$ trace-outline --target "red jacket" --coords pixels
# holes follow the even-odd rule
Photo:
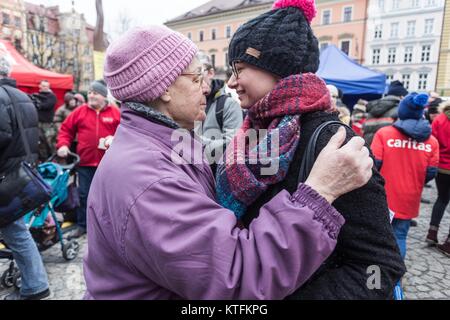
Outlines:
[[[77,152],[81,159],[80,166],[88,166],[97,167],[99,164],[105,152],[105,151],[98,148],[99,140],[108,136],[114,135],[120,121],[120,113],[119,109],[113,106],[109,105],[104,108],[100,111],[97,111],[85,104],[75,109],[66,119],[62,124],[58,136],[57,148],[64,146],[70,146],[76,136],[78,141]]]
[[[442,113],[433,121],[432,126],[432,133],[439,142],[440,154],[439,168],[447,170],[450,170],[450,120],[445,113]]]
[[[376,133],[371,146],[374,155],[377,160],[382,161],[381,173],[386,181],[385,187],[389,209],[395,213],[395,218],[406,220],[412,219],[417,217],[419,212],[421,196],[425,182],[427,167],[437,167],[439,159],[439,146],[437,140],[432,135],[425,142],[418,142],[391,126],[380,128]]]

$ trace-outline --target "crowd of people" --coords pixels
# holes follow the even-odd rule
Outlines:
[[[86,101],[82,95],[69,92],[64,96],[64,105],[57,108],[49,81],[41,81],[38,93],[28,96],[16,89],[8,60],[0,56],[0,87],[7,86],[17,95],[18,107],[0,91],[0,172],[7,172],[23,160],[25,153],[11,108],[22,114],[36,164],[55,154],[66,159],[72,150],[81,157],[78,168],[80,203],[76,216],[77,227],[66,236],[77,239],[87,233],[88,247],[84,261],[87,299],[391,299],[405,272],[406,240],[412,221],[418,216],[422,191],[425,185],[435,178],[438,192],[426,241],[450,257],[450,236],[440,245],[437,232],[450,198],[450,103],[433,94],[409,93],[399,81],[392,81],[385,97],[371,101],[359,100],[351,110],[343,102],[343,91],[315,76],[319,63],[319,47],[310,25],[314,15],[314,0],[283,1],[278,0],[272,9],[241,26],[233,36],[228,51],[231,71],[226,80],[218,79],[210,58],[199,50],[192,41],[167,27],[155,26],[134,28],[110,45],[106,54],[104,79],[92,82]],[[48,279],[37,248],[23,221],[19,220],[0,230],[22,274],[22,289],[9,295],[7,299],[41,299],[49,296]],[[316,140],[315,162],[305,182],[298,177],[309,143],[319,125],[332,122]],[[373,265],[380,269],[379,287],[367,286],[368,270]],[[181,141],[172,137],[181,133],[193,138]],[[204,156],[199,163],[193,150],[200,149]],[[267,173],[267,164],[276,165],[277,170]],[[120,110],[111,99],[110,95],[120,102]]]

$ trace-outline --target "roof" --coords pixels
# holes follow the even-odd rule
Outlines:
[[[182,15],[168,21],[166,22],[169,23],[174,22],[191,19],[199,17],[227,11],[241,9],[249,7],[255,6],[272,3],[275,1],[273,0],[226,0],[228,1],[220,0],[212,0],[202,5],[187,12]]]

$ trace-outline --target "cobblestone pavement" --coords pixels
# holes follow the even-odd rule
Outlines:
[[[406,299],[450,299],[450,258],[446,257],[435,249],[426,245],[424,241],[428,228],[433,204],[436,198],[436,190],[433,181],[432,188],[425,188],[423,198],[431,200],[431,204],[421,204],[421,216],[417,220],[419,225],[410,229],[408,244],[407,262],[408,272],[403,280]],[[42,253],[44,261],[49,277],[50,285],[52,292],[52,299],[59,300],[71,300],[83,298],[85,286],[82,270],[82,259],[87,248],[87,241],[84,237],[79,240],[81,247],[79,256],[71,262],[67,262],[63,259],[59,244]],[[441,241],[445,240],[450,224],[450,212],[446,212],[441,228],[442,232],[438,235]],[[4,260],[0,260],[0,273],[7,269],[7,264]],[[0,287],[0,299],[10,291]]]
[[[424,241],[427,234],[433,205],[437,197],[437,192],[434,181],[430,183],[433,188],[425,188],[423,194],[423,198],[431,201],[431,204],[421,204],[421,212],[417,221],[419,226],[410,228],[408,236],[408,244],[406,262],[408,271],[403,280],[406,299],[441,299],[450,300],[450,258],[445,256],[433,247],[429,247]],[[442,220],[438,237],[441,243],[445,240],[449,232],[450,220],[450,205]]]

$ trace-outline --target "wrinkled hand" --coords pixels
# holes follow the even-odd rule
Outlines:
[[[70,151],[68,147],[67,146],[64,146],[60,147],[57,151],[57,153],[58,157],[62,158],[66,158],[69,154]]]
[[[104,144],[107,150],[108,149],[109,149],[113,141],[114,137],[112,136],[108,136],[105,138],[105,142]]]
[[[305,183],[321,195],[331,204],[342,195],[366,185],[372,176],[372,168],[374,164],[372,159],[369,155],[369,151],[365,146],[364,138],[358,137],[353,137],[345,146],[341,147],[345,140],[346,136],[346,131],[344,127],[340,127],[337,133],[332,137],[327,145],[321,152],[317,158],[309,176]]]

